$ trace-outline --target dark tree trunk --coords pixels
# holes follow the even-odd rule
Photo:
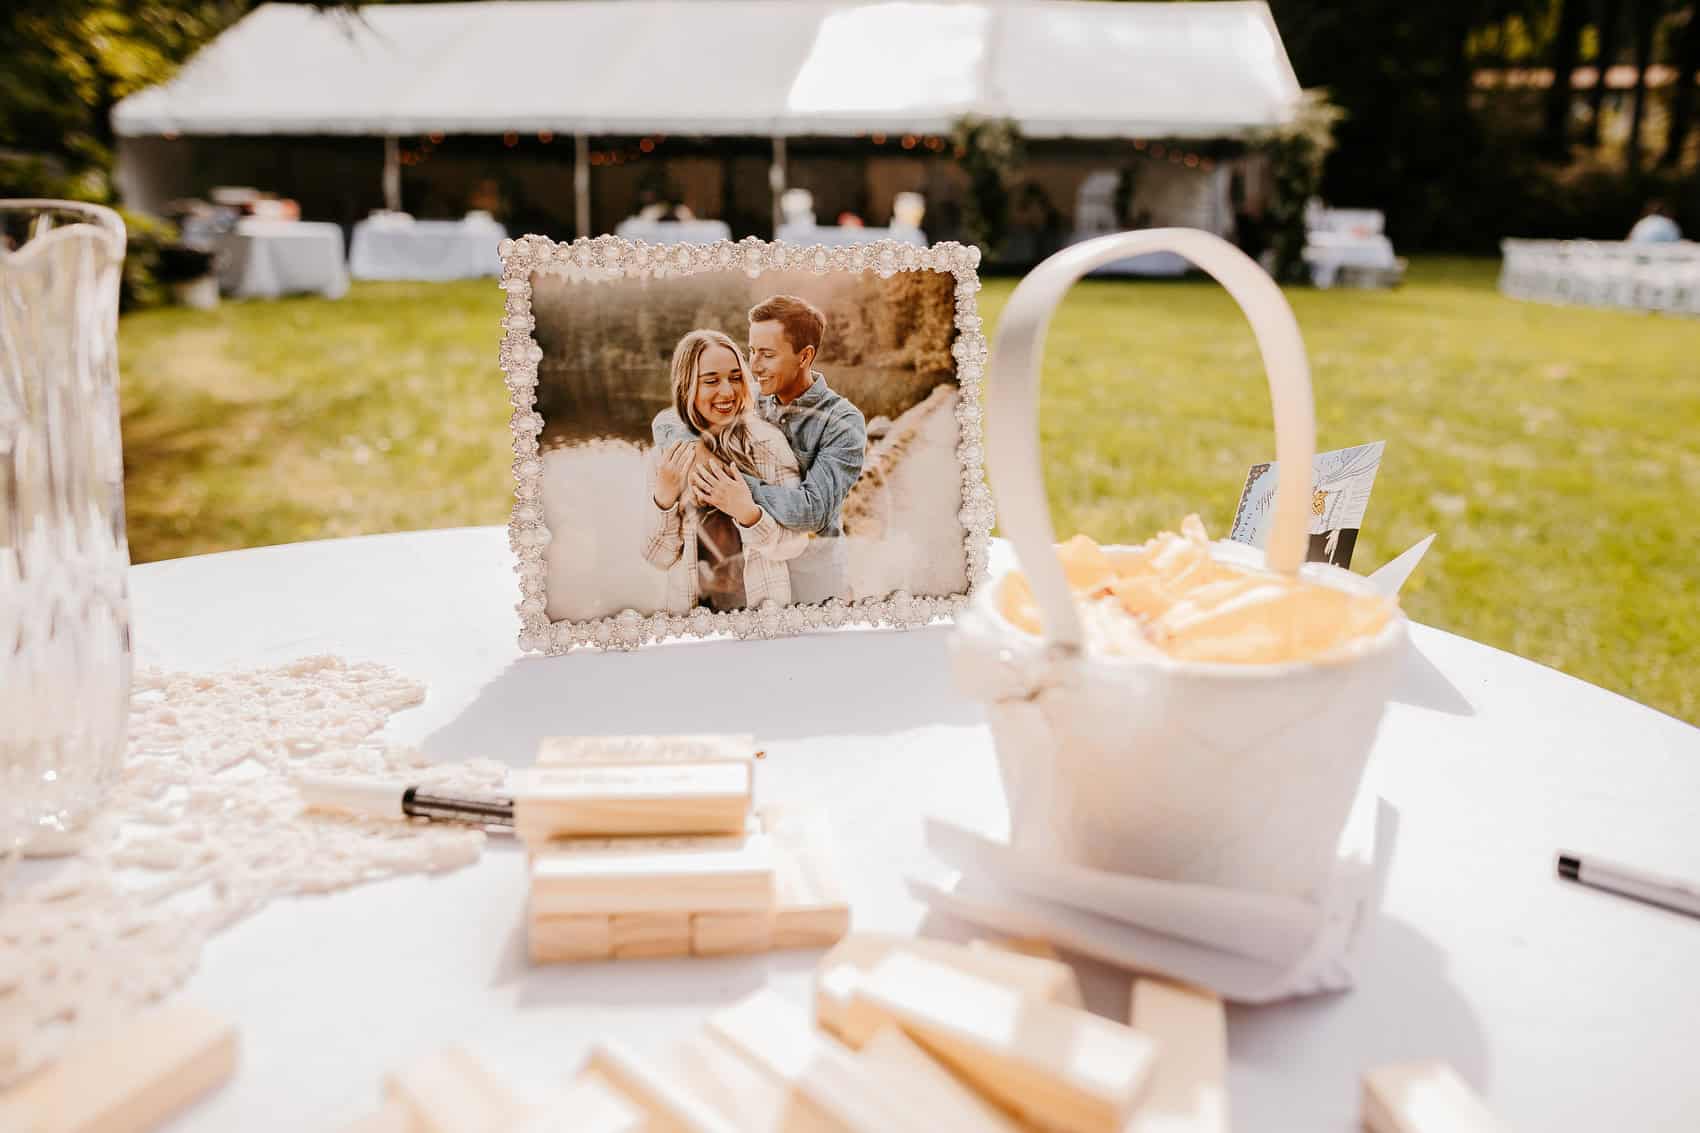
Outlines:
[[[1558,25],[1551,54],[1553,73],[1552,81],[1546,93],[1541,148],[1544,155],[1560,161],[1567,156],[1569,145],[1569,126],[1573,89],[1573,74],[1579,57],[1581,36],[1586,23],[1585,0],[1558,0],[1559,8]]]
[[[1600,145],[1603,107],[1607,91],[1606,74],[1616,59],[1622,22],[1621,0],[1599,0],[1597,8],[1598,53],[1596,60],[1597,79],[1589,94],[1590,111],[1585,140],[1590,147],[1596,148]]]
[[[1647,72],[1652,62],[1652,53],[1658,6],[1657,0],[1636,0],[1632,9],[1634,62],[1636,77],[1632,100],[1631,121],[1627,149],[1628,165],[1633,171],[1641,167],[1641,138],[1645,117],[1647,94]]]
[[[1660,161],[1661,166],[1673,168],[1679,165],[1691,126],[1694,106],[1696,78],[1700,70],[1700,0],[1691,0],[1688,11],[1688,20],[1681,37],[1678,49],[1677,76],[1666,147]]]

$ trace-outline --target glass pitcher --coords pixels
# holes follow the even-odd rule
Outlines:
[[[98,206],[60,201],[0,200],[0,859],[21,847],[49,853],[71,841],[99,807],[118,776],[125,744],[131,664],[116,337],[125,230],[117,213]]]

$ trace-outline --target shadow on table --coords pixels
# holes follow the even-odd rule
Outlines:
[[[1424,653],[1414,642],[1407,651],[1406,667],[1391,697],[1394,702],[1425,708],[1451,715],[1471,716],[1475,714],[1474,706],[1459,688]]]
[[[844,734],[883,734],[932,725],[978,723],[980,709],[953,689],[946,648],[948,626],[911,631],[853,631],[756,642],[724,641],[675,641],[629,653],[588,651],[559,657],[529,657],[516,661],[482,689],[462,712],[424,740],[421,749],[434,756],[462,758],[473,753],[517,765],[533,763],[540,739],[551,735],[753,733],[763,742]]]

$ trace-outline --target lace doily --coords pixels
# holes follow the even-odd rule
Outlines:
[[[305,814],[288,779],[296,772],[353,777],[395,777],[455,792],[499,792],[507,769],[493,760],[436,766],[416,750],[378,738],[392,714],[423,701],[424,686],[385,667],[321,655],[273,669],[209,674],[138,672],[133,682],[127,757],[120,783],[82,848],[31,885],[16,877],[0,893],[0,1090],[53,1058],[78,1032],[110,1023],[175,990],[193,973],[205,940],[281,895],[322,893],[389,876],[456,869],[478,859],[485,834],[462,826]]]

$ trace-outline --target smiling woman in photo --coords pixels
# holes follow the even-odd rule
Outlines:
[[[654,516],[644,546],[645,561],[667,573],[665,610],[681,614],[699,605],[726,610],[790,604],[792,587],[785,562],[807,547],[808,534],[783,528],[755,502],[743,473],[767,484],[790,485],[800,481],[798,461],[783,433],[756,413],[756,395],[745,359],[731,339],[718,331],[698,329],[685,334],[675,348],[671,368],[673,409],[695,439],[657,449],[650,477],[650,506]],[[702,469],[704,486],[693,485],[692,472]]]

